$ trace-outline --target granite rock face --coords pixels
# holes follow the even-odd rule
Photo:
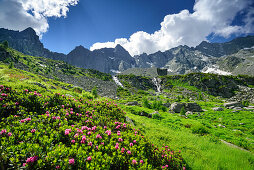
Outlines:
[[[131,68],[150,68],[154,67],[167,69],[168,74],[182,74],[200,72],[213,72],[216,67],[215,74],[241,74],[254,75],[254,64],[252,57],[254,53],[253,48],[247,55],[243,49],[254,47],[254,36],[241,37],[225,43],[210,43],[204,41],[195,48],[181,45],[163,52],[159,51],[152,54],[144,54],[132,56],[120,45],[118,45],[114,48],[104,48],[92,51],[80,46],[77,47],[68,54],[67,55],[60,53],[52,52],[45,48],[44,47],[36,33],[32,28],[28,28],[22,31],[14,31],[0,28],[0,42],[6,40],[9,42],[9,46],[25,54],[35,56],[50,58],[56,60],[60,60],[65,61],[76,66],[90,69],[94,69],[102,72],[115,74]],[[243,53],[237,54],[239,50],[243,50]]]

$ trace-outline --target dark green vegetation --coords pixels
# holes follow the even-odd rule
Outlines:
[[[62,86],[63,89],[71,89],[77,86],[87,91],[91,91],[94,87],[98,87],[98,94],[104,96],[116,96],[115,90],[117,86],[115,84],[112,80],[111,74],[102,73],[98,71],[90,69],[86,69],[73,66],[63,61],[59,61],[41,57],[35,57],[23,54],[17,51],[10,48],[6,48],[3,44],[0,44],[0,57],[1,55],[0,61],[6,64],[11,68],[14,67],[23,70],[46,77],[52,79],[73,84],[66,86]]]
[[[71,96],[67,90],[60,90],[47,91],[45,88],[27,84],[28,80],[20,80],[21,76],[34,81],[38,76],[29,73],[14,69],[10,70],[5,66],[1,64],[1,71],[4,71],[6,78],[1,80],[0,93],[1,93],[0,104],[1,105],[0,112],[1,124],[0,122],[1,135],[0,150],[1,154],[0,159],[1,168],[6,169],[10,168],[19,169],[23,168],[32,169],[52,169],[56,168],[67,169],[117,169],[121,168],[126,169],[159,169],[163,166],[174,169],[182,169],[185,165],[179,152],[171,150],[167,145],[162,148],[155,147],[142,134],[139,130],[135,130],[125,121],[125,114],[114,101],[104,99],[96,100],[88,99],[85,94],[80,94],[75,91],[71,94],[77,97]],[[44,86],[50,86],[50,81]],[[94,91],[93,96],[97,95]],[[61,94],[56,92],[63,92]]]
[[[226,100],[220,96],[226,94],[231,97],[240,92],[239,85],[246,88],[251,87],[254,82],[253,77],[245,76],[223,76],[211,74],[190,74],[179,76],[167,76],[160,77],[163,91],[160,93],[156,92],[153,84],[149,87],[143,85],[150,81],[143,77],[137,78],[133,75],[118,76],[120,80],[124,85],[128,84],[127,89],[119,88],[121,96],[120,103],[126,103],[129,105],[122,105],[122,108],[126,110],[128,115],[133,121],[136,127],[140,129],[153,141],[159,146],[163,146],[164,143],[169,145],[178,150],[182,150],[183,156],[189,166],[194,169],[253,169],[254,160],[253,151],[254,134],[253,133],[254,121],[253,110],[238,110],[228,109],[223,106]],[[186,103],[191,102],[195,102],[202,107],[203,112],[196,112],[187,114],[183,107],[180,113],[173,114],[169,113],[170,104],[175,102]],[[154,103],[160,103],[159,105],[167,107],[166,111],[162,109],[153,108]],[[254,104],[242,99],[242,104],[246,106]],[[158,112],[159,120],[156,115],[149,118],[149,115],[155,113],[156,109],[160,111]],[[128,104],[133,101],[137,101],[139,105],[131,106]],[[213,107],[221,107],[224,111],[214,111]],[[235,147],[226,144],[222,141],[226,141],[235,145]],[[131,83],[136,79],[141,81],[138,83]],[[146,87],[146,90],[140,90],[140,86]],[[236,146],[243,148],[244,150],[239,149]],[[125,96],[122,94],[129,94]]]
[[[151,79],[146,77],[130,75],[119,75],[118,78],[125,88],[115,86],[110,75],[91,70],[86,70],[69,65],[64,62],[24,55],[1,44],[0,55],[0,84],[4,85],[1,89],[1,98],[1,119],[0,130],[2,131],[0,152],[4,153],[0,158],[2,168],[11,167],[20,168],[27,161],[26,168],[34,169],[39,167],[48,168],[73,168],[86,167],[90,169],[103,167],[103,169],[112,168],[134,168],[157,169],[166,168],[166,165],[180,169],[186,164],[186,169],[254,169],[253,147],[254,139],[253,129],[254,125],[253,109],[242,108],[238,110],[224,107],[225,100],[234,99],[238,95],[247,98],[238,98],[244,106],[252,105],[253,93],[243,94],[242,90],[254,87],[253,77],[245,76],[222,76],[211,74],[191,74],[179,76],[161,76],[157,80],[161,86],[161,93],[157,92],[157,87]],[[180,109],[180,113],[173,113],[170,109],[173,102],[186,103],[196,103],[204,110],[199,112],[188,112],[185,107]],[[108,98],[102,98],[101,86],[109,82],[114,84],[114,89],[119,98],[114,101]],[[85,91],[87,86],[73,86],[78,82],[100,81],[95,85],[90,85],[90,93]],[[169,146],[171,150],[167,154],[160,150],[155,149],[160,148],[165,151],[165,146]],[[80,143],[84,134],[86,138],[86,144]],[[221,107],[223,111],[214,111],[213,107]],[[116,129],[119,124],[121,129],[119,137]],[[92,130],[87,130],[82,130],[84,125]],[[110,136],[106,133],[107,129],[112,131]],[[224,141],[234,144],[233,146],[224,143]],[[166,163],[171,158],[175,161]],[[126,154],[129,149],[132,155]],[[174,157],[170,158],[172,150]],[[125,152],[120,151],[124,146]],[[82,135],[77,128],[83,131]],[[102,139],[105,145],[100,144]],[[97,137],[98,133],[103,138]],[[145,163],[140,163],[141,158]],[[96,125],[96,130],[92,129]],[[136,144],[132,141],[136,139]],[[151,142],[157,146],[152,146]]]

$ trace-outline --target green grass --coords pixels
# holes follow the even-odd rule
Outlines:
[[[213,141],[214,139],[209,136],[201,136],[193,134],[188,130],[185,129],[180,126],[181,122],[185,122],[187,121],[176,116],[165,113],[161,115],[165,118],[161,120],[152,119],[128,113],[127,116],[134,120],[135,127],[141,129],[149,139],[159,146],[163,146],[163,144],[171,146],[175,150],[181,150],[184,158],[190,168],[195,169],[254,169],[254,157],[253,153],[251,153],[227,146],[226,144],[221,143],[217,140]]]

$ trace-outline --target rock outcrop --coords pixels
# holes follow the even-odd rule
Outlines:
[[[176,103],[172,103],[170,110],[175,113],[180,113],[180,112],[182,108],[183,107],[184,107],[186,111],[195,112],[201,112],[202,110],[202,108],[196,103],[180,103],[174,102]]]

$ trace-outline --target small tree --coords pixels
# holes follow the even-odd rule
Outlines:
[[[185,106],[183,106],[180,111],[181,116],[182,115],[185,115],[186,111],[184,107]]]
[[[198,95],[198,100],[204,100],[203,97],[203,96],[200,92]]]
[[[14,67],[14,63],[12,62],[11,62],[8,67],[10,69],[12,69]]]
[[[144,98],[143,101],[143,106],[147,108],[151,108],[151,106],[148,101],[147,98]]]
[[[98,87],[94,86],[91,92],[93,93],[91,94],[95,97],[93,98],[97,98],[98,97],[97,88]]]
[[[8,43],[9,42],[5,40],[3,43],[4,47],[4,48],[8,48],[9,47]]]

